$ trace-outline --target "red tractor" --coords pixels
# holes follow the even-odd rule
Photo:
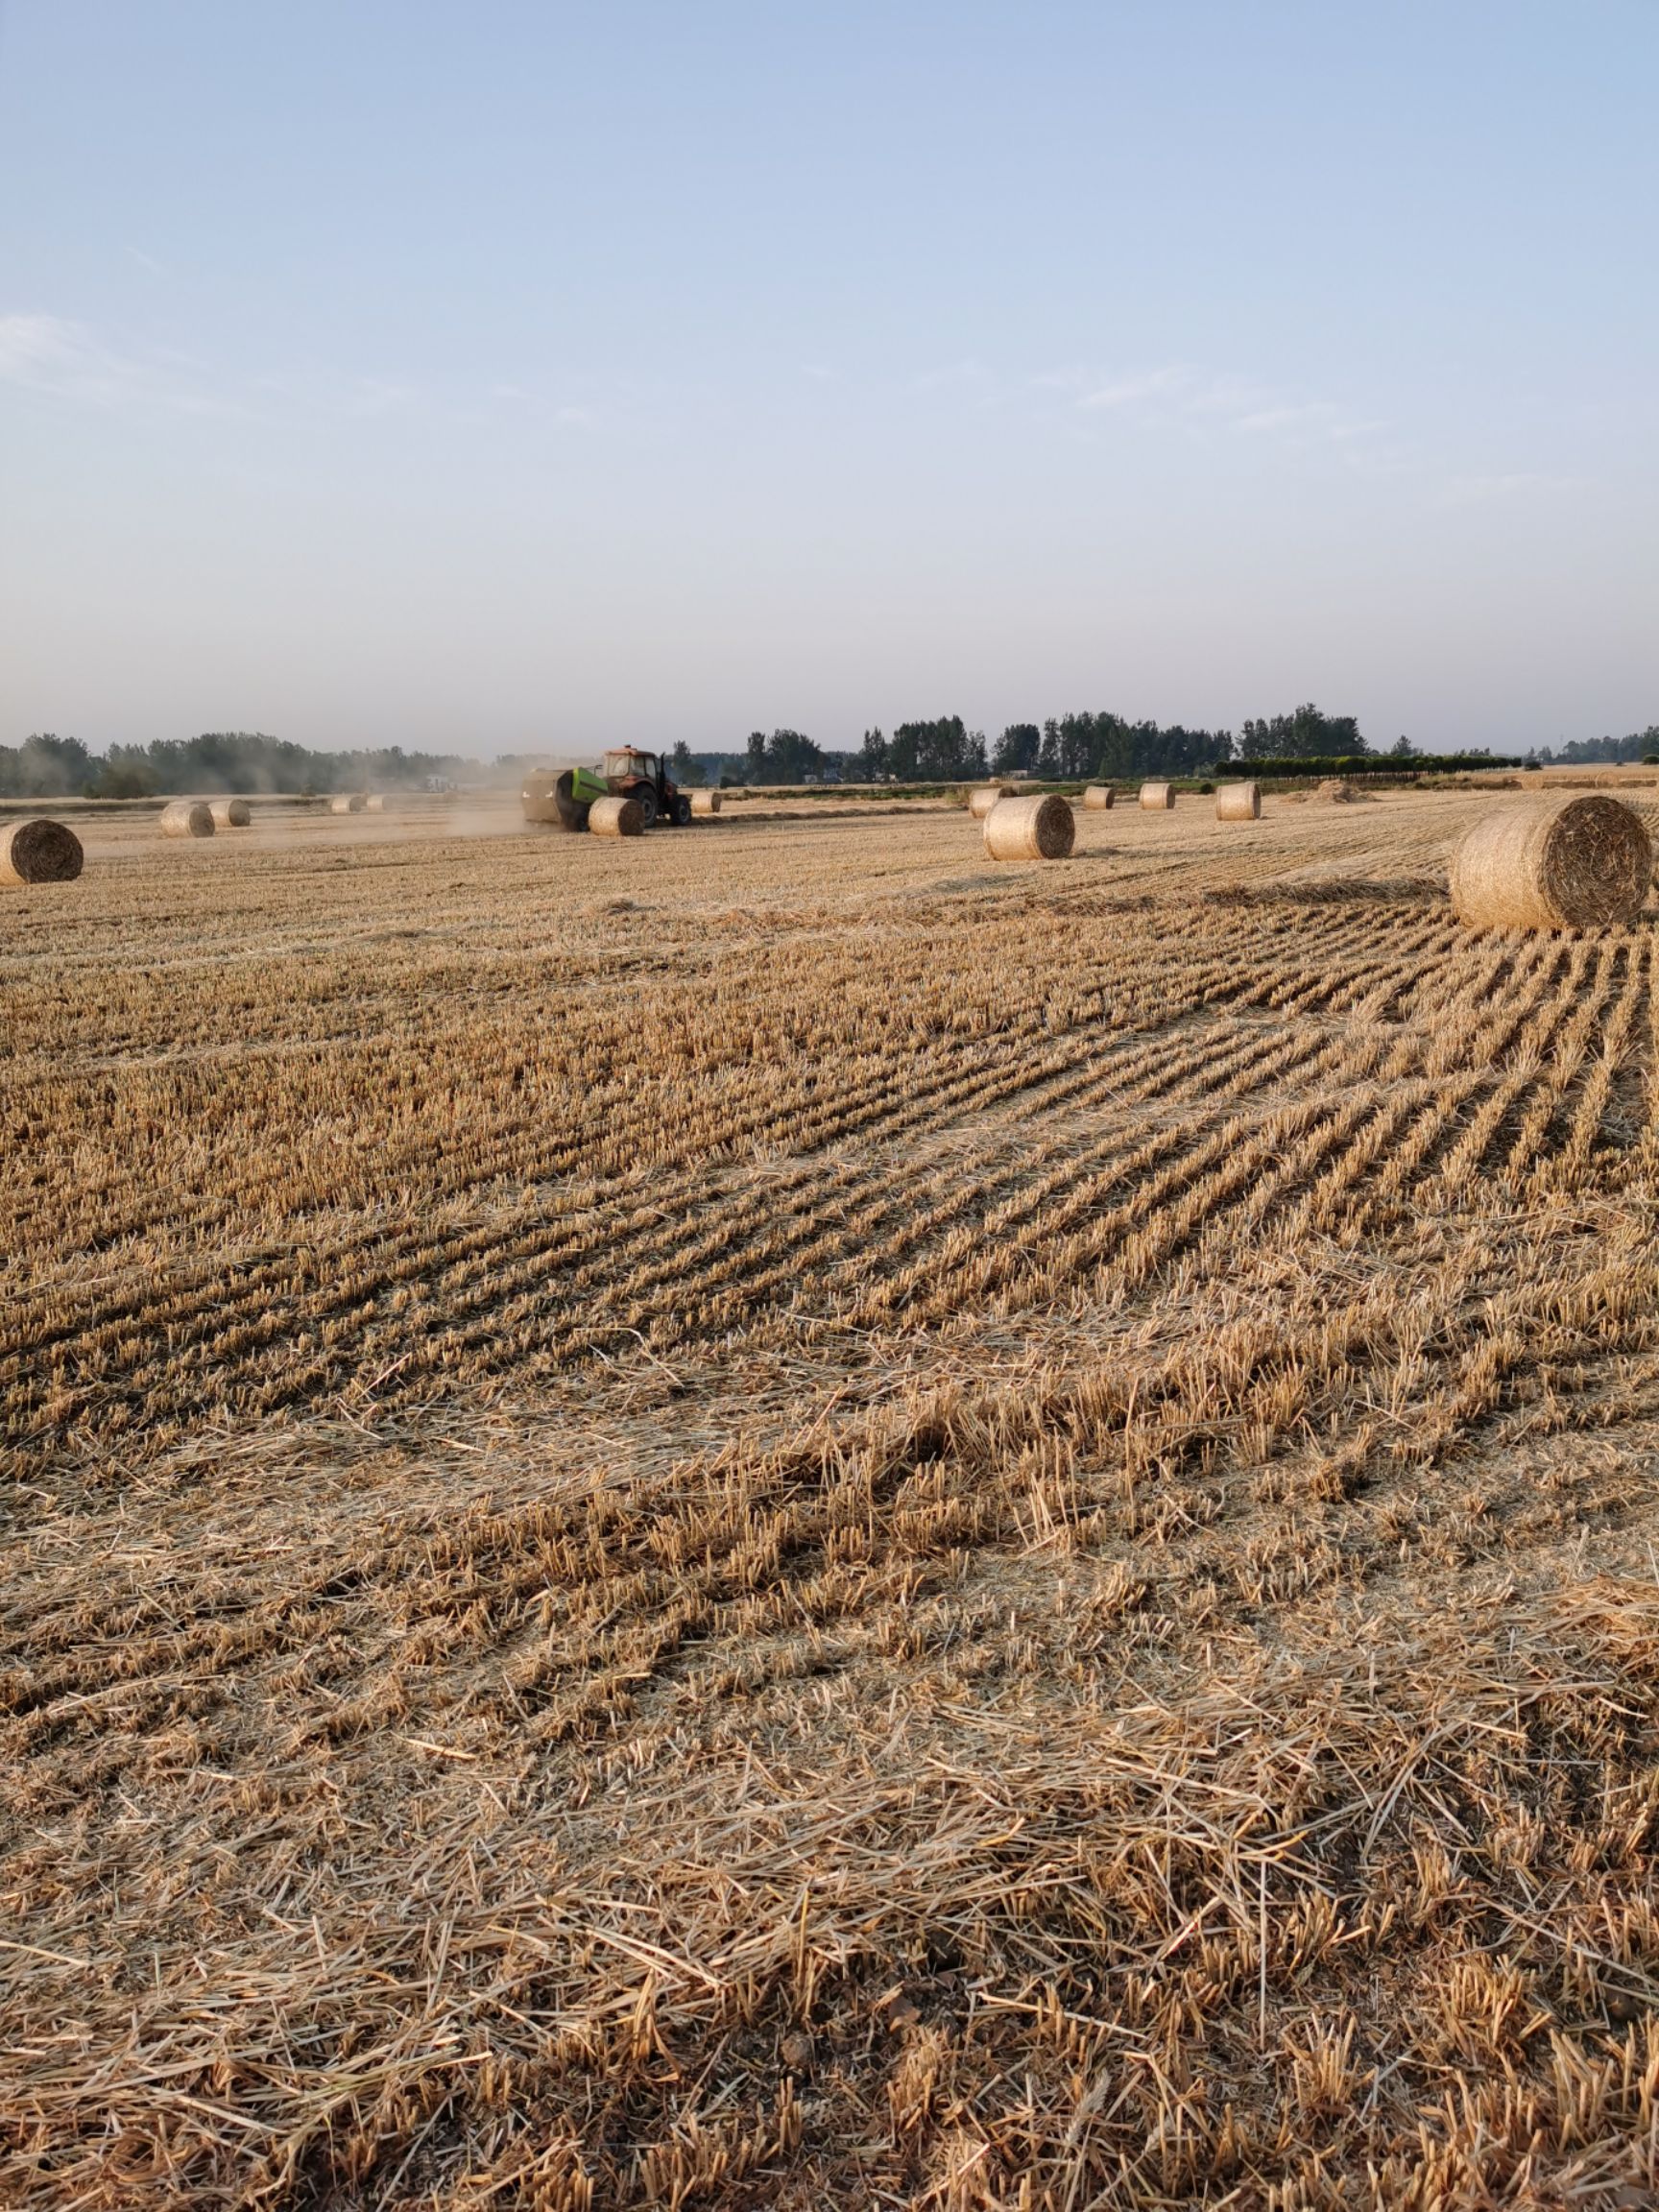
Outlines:
[[[660,756],[631,746],[607,752],[604,760],[604,778],[611,793],[637,801],[648,830],[659,821],[679,827],[690,823],[692,813],[690,798],[670,780]]]

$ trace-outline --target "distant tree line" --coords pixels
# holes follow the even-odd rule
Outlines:
[[[982,732],[970,732],[959,714],[898,725],[889,738],[878,727],[866,731],[853,773],[862,781],[878,781],[889,778],[902,781],[950,781],[986,775],[988,766],[986,739]]]
[[[1542,764],[1589,764],[1645,760],[1659,761],[1659,723],[1619,738],[1606,735],[1600,738],[1571,741],[1556,748],[1540,748],[1527,754],[1527,761]]]
[[[479,763],[454,756],[404,752],[400,746],[329,754],[255,733],[216,733],[181,740],[157,740],[146,746],[113,745],[104,757],[94,756],[80,739],[48,733],[33,734],[19,747],[0,746],[0,797],[129,799],[178,793],[337,792],[367,788],[391,789],[418,787],[430,776],[477,779]]]
[[[997,774],[1021,773],[1046,780],[1144,777],[1149,775],[1199,773],[1227,757],[1231,744],[1230,733],[1189,729],[1181,725],[1161,727],[1150,719],[1133,723],[1111,711],[1066,714],[1038,726],[1030,723],[1008,725],[997,742],[990,766]]]
[[[992,745],[958,714],[867,730],[856,752],[831,752],[793,728],[751,733],[743,750],[692,753],[682,738],[669,754],[670,770],[681,782],[796,783],[810,781],[944,782],[1015,773],[1049,781],[1203,774],[1232,764],[1317,759],[1408,761],[1419,757],[1403,736],[1382,756],[1375,755],[1351,715],[1329,715],[1308,702],[1290,713],[1243,721],[1239,734],[1126,718],[1111,711],[1071,713],[1046,721],[1009,724]],[[489,772],[465,757],[383,748],[326,753],[258,733],[229,732],[137,746],[116,744],[98,757],[76,737],[37,733],[16,747],[0,745],[0,798],[138,798],[183,793],[333,792],[364,788],[417,788],[433,777],[452,782],[509,779],[537,756],[502,756]],[[1659,723],[1640,732],[1535,749],[1526,758],[1541,763],[1586,764],[1659,758]]]
[[[741,767],[749,781],[779,783],[830,777],[860,781],[954,781],[997,773],[1052,781],[1202,774],[1231,761],[1328,757],[1353,758],[1370,751],[1354,716],[1328,715],[1310,702],[1286,714],[1246,721],[1237,741],[1232,732],[1135,721],[1110,711],[1071,713],[1044,722],[1011,723],[991,745],[958,714],[901,724],[888,735],[878,727],[867,730],[856,754],[830,754],[796,731],[752,733]],[[730,757],[686,754],[714,778]]]

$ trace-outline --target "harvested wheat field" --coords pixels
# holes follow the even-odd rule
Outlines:
[[[168,844],[146,820],[84,823],[85,873],[0,902],[5,1607],[0,2199],[8,2207],[1011,2206],[1639,2206],[1659,2180],[1659,1285],[1655,909],[1605,933],[1471,934],[1448,907],[1448,855],[1499,793],[1461,790],[1323,809],[1269,798],[1247,837],[1205,807],[1079,813],[1070,860],[993,864],[965,807],[731,805],[718,820],[621,841],[523,831],[512,807],[310,820],[263,807],[237,839]]]

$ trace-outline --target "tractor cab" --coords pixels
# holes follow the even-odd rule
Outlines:
[[[606,752],[604,759],[604,777],[610,792],[637,801],[648,829],[660,820],[676,825],[687,824],[691,817],[690,800],[668,777],[659,755],[631,746]]]

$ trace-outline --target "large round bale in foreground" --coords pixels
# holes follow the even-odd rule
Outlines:
[[[1217,821],[1238,821],[1259,819],[1261,812],[1261,791],[1259,781],[1246,781],[1222,784],[1217,788],[1215,812]]]
[[[986,854],[994,859],[1060,859],[1072,852],[1075,832],[1073,810],[1065,799],[1052,794],[1000,799],[984,818],[983,831]]]
[[[1083,793],[1083,805],[1086,810],[1111,810],[1114,805],[1115,793],[1111,785],[1093,784],[1086,787]]]
[[[722,793],[716,789],[697,789],[690,793],[691,811],[695,817],[711,817],[720,814],[722,804]]]
[[[644,816],[639,803],[632,797],[610,795],[590,803],[588,811],[588,828],[591,834],[613,837],[642,836],[644,832]]]
[[[36,818],[0,827],[0,881],[25,885],[73,880],[83,872],[84,856],[81,841],[68,827],[51,819]]]
[[[1140,788],[1139,805],[1143,810],[1171,810],[1175,804],[1175,791],[1172,783],[1166,781],[1145,781]]]
[[[340,815],[357,814],[365,810],[366,803],[365,794],[335,794],[329,801],[329,810],[331,814]]]
[[[164,835],[175,837],[211,837],[215,832],[215,822],[208,803],[198,801],[177,800],[165,805],[159,818],[159,828]]]
[[[215,829],[243,828],[251,825],[251,807],[247,799],[239,797],[219,798],[208,804]]]
[[[994,806],[1002,799],[1012,795],[1009,786],[998,784],[974,788],[969,795],[967,803],[968,810],[973,818],[982,820],[988,816]]]
[[[1463,836],[1451,867],[1451,899],[1458,919],[1471,927],[1563,928],[1623,925],[1633,921],[1644,903],[1652,876],[1652,849],[1643,822],[1629,806],[1606,796],[1577,796],[1518,803],[1483,817]]]

